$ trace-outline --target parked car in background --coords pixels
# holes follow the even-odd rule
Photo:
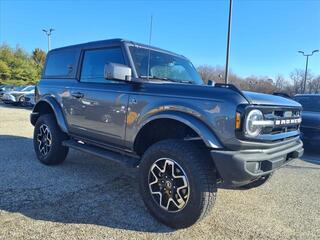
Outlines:
[[[1,100],[4,93],[8,91],[12,91],[14,88],[14,86],[10,85],[1,85],[0,88],[0,100]]]
[[[294,100],[298,102],[303,106],[302,117],[302,122],[301,126],[302,138],[306,144],[306,146],[316,146],[320,147],[320,94],[299,94],[294,97]]]
[[[24,94],[24,95],[20,97],[20,102],[21,106],[26,107],[32,107],[36,104],[35,103],[34,93],[27,93],[29,94]]]
[[[35,86],[29,85],[31,86],[19,87],[16,88],[12,91],[8,91],[4,93],[2,97],[2,101],[7,104],[11,104],[18,105],[22,103],[24,94],[34,94],[35,88]]]

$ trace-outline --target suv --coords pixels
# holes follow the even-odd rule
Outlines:
[[[319,148],[320,146],[320,94],[298,94],[294,96],[294,100],[298,102],[302,105],[303,109],[302,115],[303,121],[301,125],[302,138],[303,138],[305,145],[309,145],[311,147]]]
[[[163,223],[174,228],[182,228],[190,226],[206,215],[214,203],[218,188],[249,189],[263,184],[275,170],[304,153],[299,130],[301,105],[295,101],[277,96],[241,91],[232,85],[218,84],[211,86],[205,85],[191,62],[183,56],[161,49],[121,39],[113,39],[70,46],[52,50],[48,53],[42,77],[36,89],[36,104],[31,115],[31,122],[34,126],[34,147],[38,160],[47,165],[63,163],[70,147],[139,169],[139,188],[143,200],[153,216]]]

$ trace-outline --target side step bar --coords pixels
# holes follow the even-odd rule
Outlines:
[[[85,144],[83,144],[71,139],[72,140],[67,140],[63,142],[64,146],[68,147],[88,153],[105,159],[117,162],[128,167],[137,167],[140,159],[137,157],[130,156],[120,153],[105,149],[91,145]]]

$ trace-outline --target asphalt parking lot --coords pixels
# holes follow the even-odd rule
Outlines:
[[[320,153],[308,153],[302,158],[307,161],[297,160],[276,172],[270,182],[260,188],[243,191],[225,190],[219,190],[217,199],[213,212],[202,222],[188,229],[174,231],[160,224],[149,215],[139,195],[135,170],[126,168],[108,161],[75,151],[70,151],[67,159],[63,165],[49,167],[41,164],[37,161],[33,151],[32,140],[33,127],[29,124],[29,116],[30,110],[5,106],[0,103],[0,239],[157,239],[309,239],[319,239],[320,233]]]

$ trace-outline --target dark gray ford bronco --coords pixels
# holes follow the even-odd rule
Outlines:
[[[42,77],[36,89],[36,104],[31,115],[31,122],[34,126],[34,148],[39,161],[48,165],[62,163],[65,159],[70,147],[139,169],[139,185],[142,198],[150,212],[161,222],[173,228],[182,228],[190,226],[206,215],[213,205],[216,196],[217,188],[247,189],[259,186],[268,180],[273,172],[280,167],[303,154],[303,146],[299,134],[301,104],[292,100],[276,96],[241,91],[232,85],[218,84],[208,86],[204,84],[191,62],[183,56],[161,49],[120,39],[113,39],[82,44],[51,50],[48,54]]]

